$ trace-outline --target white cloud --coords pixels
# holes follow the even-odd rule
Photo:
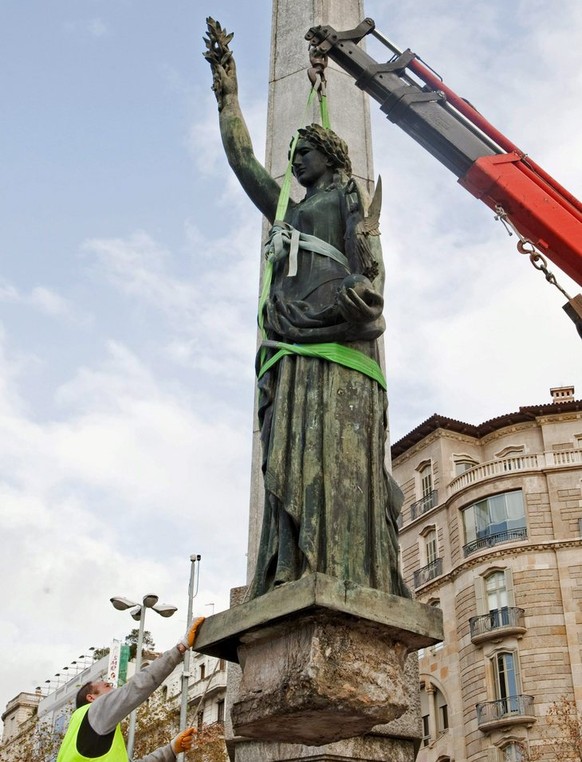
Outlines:
[[[96,17],[91,19],[87,23],[87,28],[90,34],[94,37],[99,38],[104,36],[108,33],[108,29],[106,23],[100,18]]]
[[[1,646],[9,653],[2,685],[7,699],[44,681],[48,664],[56,671],[55,659],[70,660],[90,645],[107,645],[112,633],[125,634],[133,625],[109,610],[108,598],[116,593],[138,598],[151,589],[183,609],[172,627],[152,621],[147,626],[164,639],[159,645],[168,646],[183,633],[189,554],[202,552],[208,576],[202,610],[209,597],[218,609],[226,607],[229,588],[243,581],[245,567],[244,542],[248,488],[249,436],[236,412],[204,399],[205,395],[164,391],[152,373],[126,348],[112,343],[108,361],[100,366],[82,368],[58,393],[64,415],[61,420],[35,424],[11,400],[19,375],[6,375],[0,367],[0,427],[0,526],[5,548],[0,560],[0,575],[11,582],[9,600],[0,613]],[[27,650],[26,667],[20,657]]]
[[[109,28],[103,19],[99,17],[93,17],[84,19],[70,20],[63,22],[63,29],[69,34],[80,35],[84,36],[88,35],[96,39],[99,39],[106,36],[110,33]]]
[[[99,271],[118,289],[133,299],[136,305],[146,305],[166,321],[171,329],[171,336],[164,349],[166,356],[182,365],[199,368],[230,383],[237,383],[242,376],[248,379],[252,378],[252,361],[255,345],[255,322],[252,314],[256,310],[259,250],[258,227],[251,222],[236,227],[223,238],[208,239],[193,225],[188,225],[187,232],[191,251],[190,272],[185,276],[172,273],[174,265],[169,253],[143,232],[133,234],[125,239],[93,239],[84,244],[84,252],[94,258]]]
[[[0,280],[0,302],[16,304],[26,306],[31,306],[37,311],[48,316],[63,319],[68,322],[73,322],[78,325],[86,325],[90,322],[90,318],[84,311],[74,306],[72,302],[48,287],[42,286],[33,287],[29,292],[23,292],[5,280]]]

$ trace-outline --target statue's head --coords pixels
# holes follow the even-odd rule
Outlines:
[[[351,177],[352,171],[351,161],[349,157],[347,144],[336,133],[317,124],[312,124],[298,130],[300,140],[304,140],[308,142],[323,154],[329,162],[329,166],[337,173],[344,176],[344,180]]]

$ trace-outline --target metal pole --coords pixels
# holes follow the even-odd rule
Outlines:
[[[146,604],[142,603],[141,607],[138,637],[135,664],[135,670],[136,674],[140,671],[141,667],[145,618]],[[137,708],[131,712],[129,724],[127,746],[127,754],[130,760],[132,758],[134,745],[137,714]]]
[[[189,669],[190,665],[191,652],[189,648],[185,653],[183,665],[181,695],[181,702],[179,728],[180,732],[186,729],[187,718],[188,693],[190,673]],[[194,588],[196,564],[196,561],[200,561],[200,555],[191,555],[190,558],[191,563],[188,592],[187,621],[189,627],[193,617],[193,600],[195,596]],[[183,762],[184,755],[182,752],[178,757],[179,762]]]

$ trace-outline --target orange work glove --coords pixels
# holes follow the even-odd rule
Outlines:
[[[201,616],[194,620],[191,625],[182,642],[187,648],[192,648],[194,644],[196,637],[197,633],[205,619],[205,617]]]
[[[194,727],[190,727],[178,734],[171,742],[171,747],[175,755],[190,750],[194,741],[194,738],[197,732]]]

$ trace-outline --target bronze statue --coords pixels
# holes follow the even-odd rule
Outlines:
[[[280,188],[254,156],[251,139],[240,109],[235,63],[228,45],[233,36],[209,17],[206,57],[212,67],[213,89],[217,99],[222,140],[228,161],[248,196],[273,225],[266,248],[270,282],[261,302],[259,320],[265,335],[259,354],[259,415],[263,453],[265,504],[259,552],[249,597],[257,597],[280,585],[317,572],[401,596],[409,596],[399,572],[396,522],[403,496],[385,468],[386,394],[378,378],[378,339],[386,327],[382,316],[384,271],[378,233],[379,202],[377,195],[367,215],[365,196],[352,177],[347,145],[334,133],[315,124],[301,129],[292,161],[293,173],[306,192],[301,202],[290,201],[283,220],[275,220]]]

